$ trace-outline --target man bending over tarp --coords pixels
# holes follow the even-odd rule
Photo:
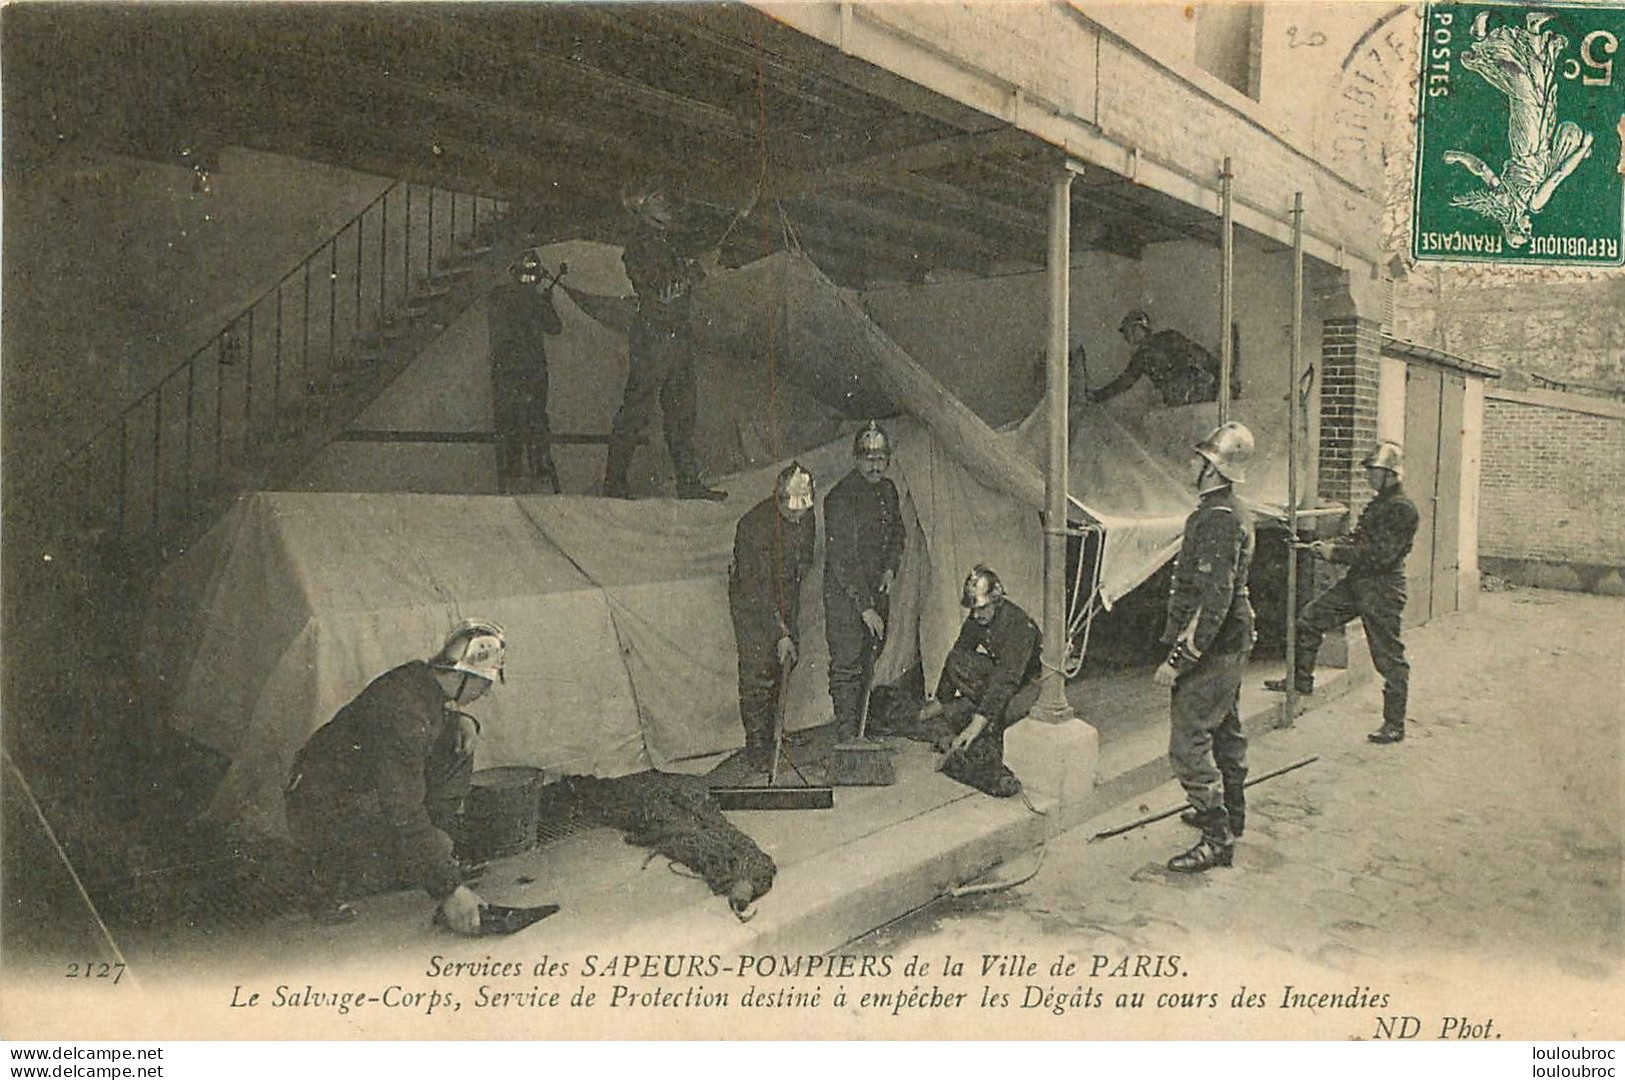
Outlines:
[[[320,923],[350,922],[356,915],[346,898],[416,880],[438,903],[437,917],[456,933],[473,936],[480,931],[482,899],[465,885],[448,834],[470,788],[477,721],[459,709],[483,695],[503,674],[506,640],[500,626],[469,619],[456,627],[430,661],[410,661],[379,676],[310,738],[296,758],[284,795],[288,824],[294,842],[306,855],[312,877],[312,914]]]
[[[1171,407],[1216,401],[1221,377],[1221,362],[1212,352],[1171,328],[1152,333],[1150,318],[1144,311],[1134,310],[1125,315],[1118,329],[1133,351],[1130,361],[1121,373],[1109,383],[1088,393],[1089,400],[1096,403],[1106,402],[1131,388],[1143,377],[1149,378],[1161,395],[1164,404]],[[1232,363],[1229,399],[1238,400],[1241,396],[1240,365]]]
[[[780,471],[773,495],[757,504],[741,518],[736,528],[729,582],[730,610],[737,644],[740,712],[746,736],[745,761],[753,768],[770,768],[776,726],[784,721],[778,710],[783,687],[798,658],[798,631],[802,584],[813,563],[816,539],[813,477],[797,462]]]
[[[1003,762],[1004,730],[1025,715],[1031,704],[1041,669],[1041,632],[1033,619],[1007,597],[996,573],[983,564],[974,567],[963,586],[961,605],[970,611],[946,660],[934,700],[921,712],[915,737],[927,737],[949,749],[941,770],[952,778],[997,797],[1012,797],[1021,791],[1021,783]]]

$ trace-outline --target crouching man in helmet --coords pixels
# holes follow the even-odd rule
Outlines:
[[[1244,425],[1229,421],[1195,447],[1199,505],[1188,517],[1171,584],[1169,611],[1162,638],[1171,650],[1153,678],[1158,686],[1171,687],[1170,759],[1192,807],[1183,820],[1202,829],[1202,840],[1189,851],[1170,860],[1167,868],[1177,872],[1198,872],[1232,864],[1234,839],[1243,832],[1247,743],[1240,723],[1239,700],[1242,676],[1256,637],[1247,583],[1255,542],[1252,516],[1234,493],[1232,484],[1246,481],[1246,466],[1254,451],[1254,438]]]
[[[1008,597],[995,571],[979,564],[971,572],[963,585],[961,604],[969,612],[944,665],[933,702],[929,703],[919,719],[947,738],[948,755],[941,766],[945,775],[996,797],[1012,797],[1021,791],[1020,781],[1003,762],[1004,730],[1024,716],[1034,701],[1036,682],[1041,672],[1041,633],[1035,621]]]
[[[416,882],[438,903],[437,919],[457,934],[474,935],[480,930],[482,899],[465,885],[448,835],[470,786],[477,721],[461,710],[503,678],[505,636],[500,626],[472,619],[457,625],[432,659],[405,663],[379,676],[311,737],[297,756],[284,797],[291,838],[306,855],[313,880],[312,914],[323,923],[340,923],[355,918],[349,897]]]

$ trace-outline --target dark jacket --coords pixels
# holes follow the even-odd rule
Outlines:
[[[786,635],[797,641],[802,583],[813,564],[817,525],[814,511],[809,511],[794,525],[779,514],[776,496],[771,496],[757,504],[741,518],[736,529],[729,580],[730,608],[738,636],[753,641],[775,641]]]
[[[539,294],[534,286],[516,282],[509,282],[492,289],[488,314],[489,344],[493,369],[515,379],[545,372],[545,338],[562,332],[562,323],[555,307],[551,291]]]
[[[1388,574],[1403,575],[1406,558],[1410,551],[1420,521],[1417,509],[1397,482],[1377,494],[1364,508],[1354,529],[1344,538],[1334,543],[1328,556],[1330,561],[1349,566],[1350,577],[1373,577]]]
[[[644,226],[623,250],[622,261],[629,280],[638,299],[638,320],[669,331],[688,326],[692,288],[702,275],[695,263],[696,258],[706,250],[706,238],[693,230],[662,230]],[[660,298],[669,289],[675,293],[669,299]]]
[[[1252,516],[1228,485],[1203,495],[1197,509],[1187,518],[1182,544],[1174,566],[1168,615],[1161,640],[1172,646],[1196,620],[1189,640],[1196,654],[1247,652],[1253,644],[1254,618],[1247,587],[1255,540]]]
[[[423,661],[411,661],[380,675],[311,737],[297,757],[291,791],[296,797],[317,801],[331,800],[337,807],[369,794],[375,795],[378,809],[397,835],[399,852],[430,895],[440,900],[454,891],[460,880],[453,857],[451,839],[431,823],[425,803],[427,770],[432,752],[453,744],[458,715],[445,707],[446,698],[432,668]]]
[[[1143,377],[1149,377],[1160,393],[1166,405],[1174,406],[1217,400],[1221,362],[1212,352],[1175,330],[1167,329],[1149,335],[1134,352],[1129,363],[1117,377],[1094,393],[1095,401],[1105,401],[1126,391]],[[1231,397],[1239,396],[1239,377],[1233,377]]]
[[[1042,668],[1042,634],[1034,620],[1018,605],[1006,598],[1000,601],[993,619],[986,627],[971,617],[967,617],[945,663],[943,677],[937,689],[937,699],[946,703],[956,696],[969,696],[975,701],[977,712],[989,719],[989,731],[1003,730],[1014,719],[1006,715],[1011,698],[1024,686],[1040,676]]]
[[[877,607],[880,579],[888,569],[896,577],[904,545],[904,532],[897,489],[888,477],[870,485],[855,469],[831,488],[824,502],[826,537],[824,587],[827,594],[844,596],[859,610]]]

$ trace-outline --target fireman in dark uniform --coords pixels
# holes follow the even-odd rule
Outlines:
[[[1296,623],[1296,689],[1304,694],[1313,693],[1315,660],[1325,633],[1359,617],[1364,625],[1374,666],[1383,679],[1383,724],[1368,740],[1381,744],[1397,743],[1405,737],[1409,670],[1401,637],[1401,618],[1406,599],[1405,560],[1411,549],[1419,521],[1418,510],[1402,489],[1402,450],[1396,443],[1379,441],[1363,460],[1369,482],[1376,494],[1363,510],[1354,529],[1342,540],[1317,541],[1309,547],[1317,556],[1348,567],[1347,575],[1303,609]],[[1266,680],[1266,689],[1285,691],[1285,680]]]
[[[1022,718],[1033,703],[1031,693],[1041,673],[1041,632],[1031,616],[1008,598],[996,573],[983,564],[974,568],[963,585],[961,603],[969,612],[944,664],[934,699],[919,716],[924,732],[936,732],[949,751],[941,770],[952,778],[996,797],[1011,797],[1021,792],[1021,783],[1003,762],[1004,730]]]
[[[525,475],[525,458],[529,457],[529,476],[548,485],[554,494],[560,490],[557,470],[552,455],[548,409],[549,385],[545,338],[562,332],[562,324],[554,303],[551,287],[538,294],[536,287],[542,278],[541,260],[535,251],[525,251],[512,267],[513,280],[491,291],[488,326],[495,426],[498,439],[498,483],[501,494],[514,493]]]
[[[793,463],[778,475],[774,495],[757,504],[741,518],[736,529],[729,580],[730,610],[737,644],[740,712],[746,738],[745,759],[753,768],[770,766],[779,691],[799,657],[798,626],[803,582],[813,563],[816,540],[813,477],[802,466]]]
[[[1120,323],[1119,331],[1133,350],[1129,363],[1117,377],[1088,395],[1090,402],[1103,403],[1130,389],[1143,377],[1149,378],[1159,391],[1166,406],[1176,406],[1215,401],[1221,376],[1221,362],[1212,352],[1173,329],[1151,332],[1149,315],[1137,310],[1128,313]],[[1230,400],[1238,400],[1241,395],[1239,364],[1232,364]]]
[[[623,251],[623,264],[637,298],[637,311],[628,337],[628,374],[621,405],[613,420],[603,492],[611,497],[630,498],[628,476],[636,445],[649,427],[658,403],[666,443],[676,477],[676,493],[679,498],[721,501],[727,494],[703,483],[695,447],[697,400],[695,373],[696,347],[690,322],[691,292],[702,275],[698,260],[720,244],[713,234],[702,238],[693,229],[679,229],[677,212],[668,193],[659,184],[646,189],[624,193],[623,202],[638,220],[639,232]],[[754,207],[754,200],[733,219],[736,224]]]
[[[826,635],[830,656],[829,687],[838,740],[856,736],[868,676],[885,636],[890,588],[897,574],[905,541],[897,487],[886,475],[892,457],[889,436],[873,421],[854,438],[852,471],[829,490],[824,502],[826,536],[824,584]]]
[[[1171,586],[1169,610],[1162,637],[1170,652],[1153,677],[1158,686],[1171,687],[1170,759],[1192,807],[1186,819],[1203,830],[1197,846],[1169,861],[1168,869],[1178,872],[1198,872],[1232,864],[1234,839],[1245,829],[1246,742],[1239,716],[1240,684],[1256,635],[1247,585],[1255,541],[1252,516],[1233,491],[1233,483],[1245,482],[1246,466],[1254,451],[1253,436],[1243,424],[1228,421],[1197,446],[1199,504],[1187,520]]]
[[[309,739],[296,758],[285,793],[285,808],[291,837],[307,858],[314,888],[312,913],[321,922],[338,923],[355,918],[346,898],[411,882],[419,883],[438,904],[437,917],[456,933],[474,935],[479,929],[482,899],[464,884],[449,835],[470,786],[477,722],[461,710],[501,679],[505,655],[504,632],[492,623],[469,619],[453,630],[434,658],[402,664],[378,677]]]

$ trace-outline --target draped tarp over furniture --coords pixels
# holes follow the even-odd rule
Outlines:
[[[550,496],[267,493],[248,496],[198,545],[167,568],[157,588],[147,656],[166,717],[231,760],[211,811],[264,829],[281,829],[280,788],[299,745],[372,678],[395,664],[427,655],[457,618],[477,616],[502,622],[510,634],[508,681],[473,708],[485,723],[479,766],[526,763],[561,772],[616,776],[648,768],[695,769],[742,743],[726,579],[735,522],[771,489],[779,466],[799,456],[824,492],[849,468],[850,435],[862,418],[888,415],[897,450],[893,469],[910,535],[876,681],[893,682],[919,661],[932,682],[960,626],[959,586],[971,565],[984,561],[999,570],[1013,599],[1035,613],[1041,608],[1043,432],[1039,419],[997,434],[877,327],[858,304],[800,255],[780,254],[705,281],[694,302],[702,392],[700,440],[706,461],[735,461],[744,469],[722,479],[727,503]],[[1071,482],[1080,521],[1103,526],[1107,540],[1099,590],[1108,602],[1139,583],[1170,555],[1190,506],[1189,445],[1212,426],[1212,407],[1151,408],[1143,386],[1103,408],[1086,407],[1072,448]],[[828,721],[819,538],[818,563],[803,595],[802,660],[793,681],[786,723],[792,730]],[[1256,423],[1266,496],[1284,443],[1266,423]]]

